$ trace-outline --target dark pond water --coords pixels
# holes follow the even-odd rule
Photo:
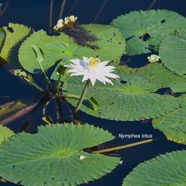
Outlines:
[[[119,151],[118,154],[123,158],[123,164],[119,166],[110,174],[96,181],[84,185],[95,186],[103,185],[106,186],[120,186],[124,177],[135,167],[141,162],[152,158],[163,153],[186,148],[186,147],[166,140],[163,134],[159,130],[154,130],[150,122],[149,123],[131,122],[118,122],[103,120],[89,116],[83,113],[81,114],[83,121],[103,128],[110,131],[117,138],[109,144],[116,146],[136,142],[143,139],[124,139],[118,138],[118,134],[148,134],[153,136],[153,138],[159,138],[156,141],[146,144],[126,149]],[[134,10],[146,10],[152,2],[151,0],[144,0],[140,1],[134,0],[92,0],[67,0],[63,16],[67,16],[72,14],[78,16],[79,23],[91,23],[93,22],[103,24],[109,24],[113,19],[122,14],[124,14]],[[30,1],[20,0],[10,0],[7,8],[0,20],[0,26],[6,25],[10,22],[24,24],[33,27],[36,31],[40,29],[49,30],[49,14],[50,0],[34,0]],[[36,95],[37,91],[33,88],[24,84],[13,76],[8,73],[4,68],[0,68],[0,72],[1,76],[0,81],[0,102],[4,102],[20,98],[30,99]],[[183,0],[157,0],[152,9],[166,9],[175,11],[186,17],[186,11]],[[53,25],[57,22],[62,0],[54,0]],[[20,130],[22,119],[21,119],[12,124],[8,125],[16,131]],[[0,183],[2,185],[15,185],[10,183]],[[138,56],[136,60],[143,59],[144,56]],[[0,2],[5,4],[9,1],[0,1]],[[104,6],[99,14],[100,9],[104,4]],[[37,113],[34,119],[37,119]],[[13,126],[16,125],[16,128]]]

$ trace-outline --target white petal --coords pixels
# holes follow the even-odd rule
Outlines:
[[[90,80],[93,86],[95,85],[96,79],[97,78],[91,77]]]
[[[77,59],[71,59],[70,61],[77,65],[79,65],[79,64],[81,60]]]
[[[116,79],[120,77],[119,76],[115,74],[111,73],[108,73],[104,74],[104,76]]]
[[[71,72],[80,71],[85,71],[83,72],[87,71],[83,68],[81,67],[75,67],[77,68],[72,68],[69,70],[67,71]]]
[[[72,64],[68,65],[64,65],[65,67],[72,68],[77,68],[79,66]]]
[[[112,81],[107,78],[103,76],[97,76],[97,79],[105,84],[107,83],[105,82],[111,83],[109,84],[113,84]]]
[[[105,81],[113,85],[112,81],[109,79],[107,77]]]
[[[71,76],[76,76],[85,75],[85,73],[83,72],[74,72],[76,73],[72,73]]]
[[[116,68],[113,66],[106,66],[105,69],[110,70],[112,70]]]
[[[88,74],[85,74],[82,80],[83,83],[85,81],[91,78],[90,77]]]
[[[106,84],[105,79],[105,77],[103,76],[96,76],[95,78],[104,84]]]
[[[98,64],[102,67],[104,67],[109,63],[109,59],[108,61],[101,62]]]
[[[89,63],[89,59],[91,59],[83,56],[83,60],[87,65]]]
[[[114,71],[115,67],[111,66],[100,67],[99,65],[99,70],[100,68],[103,73],[103,71],[106,72],[110,72]]]

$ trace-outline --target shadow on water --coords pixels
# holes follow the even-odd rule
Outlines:
[[[166,140],[164,136],[160,131],[153,129],[151,122],[120,122],[110,121],[89,116],[81,112],[81,118],[83,118],[83,122],[86,122],[102,128],[112,133],[117,138],[111,142],[104,144],[107,146],[118,146],[143,140],[143,134],[148,134],[146,137],[151,135],[153,139],[158,139],[150,143],[142,145],[121,150],[117,152],[122,158],[123,164],[118,166],[112,173],[96,181],[85,185],[95,186],[100,185],[113,186],[120,186],[124,177],[135,167],[141,162],[155,157],[166,152],[170,152],[174,150],[186,149],[185,145],[180,145]],[[80,23],[91,23],[93,22],[103,24],[109,24],[113,19],[122,14],[124,14],[134,10],[147,9],[153,1],[146,0],[140,1],[135,1],[127,0],[123,1],[117,0],[113,1],[113,0],[102,1],[98,0],[68,0],[66,3],[63,15],[66,16],[70,14],[77,16]],[[49,1],[37,0],[28,1],[22,0],[10,1],[0,20],[0,26],[6,25],[10,22],[24,24],[32,27],[36,30],[43,29],[49,32],[49,11],[50,5]],[[21,81],[8,73],[4,68],[0,68],[0,72],[1,76],[0,81],[0,97],[8,100],[14,98],[23,98],[34,97],[37,93],[34,88],[26,85]],[[163,1],[157,0],[152,7],[155,9],[166,9],[175,11],[186,17],[185,7],[183,5],[183,0],[177,0]],[[57,22],[61,6],[61,0],[55,0],[53,6],[53,25]],[[23,121],[21,119],[15,122],[16,129],[12,124],[10,125],[15,131],[19,131],[19,123]],[[130,138],[126,136],[131,134],[139,135],[139,138]],[[137,66],[143,66],[143,64],[135,64],[135,60],[133,60],[132,67]],[[144,56],[138,56],[137,61],[143,61]],[[1,182],[1,185],[13,185],[15,184]],[[119,134],[127,135],[122,139]],[[9,1],[5,1],[3,3],[5,4]]]

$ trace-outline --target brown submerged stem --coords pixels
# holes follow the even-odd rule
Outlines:
[[[63,0],[62,3],[59,16],[59,19],[61,19],[64,11],[65,3],[66,5],[66,0]]]
[[[148,10],[149,10],[153,7],[157,0],[153,0],[147,9]]]
[[[95,22],[101,13],[107,2],[107,0],[105,0],[100,8],[93,21],[94,24]]]
[[[108,148],[109,149],[104,149],[100,150],[92,151],[92,153],[99,154],[109,152],[120,150],[122,149],[131,147],[143,144],[148,143],[153,141],[153,139],[150,139],[142,141],[129,144],[116,147]]]
[[[10,0],[5,4],[5,5],[1,12],[0,13],[0,19],[2,17],[8,7],[10,3]]]
[[[53,12],[53,0],[51,0],[50,3],[50,11],[49,24],[49,33],[53,32],[52,31],[52,26]]]

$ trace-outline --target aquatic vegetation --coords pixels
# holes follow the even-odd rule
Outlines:
[[[99,149],[101,144],[113,140],[114,136],[107,131],[93,126],[94,123],[84,124],[80,117],[79,111],[99,118],[117,121],[137,121],[152,120],[153,127],[163,132],[167,139],[182,144],[186,145],[186,94],[186,83],[185,76],[186,72],[185,59],[186,19],[178,13],[166,10],[151,10],[147,11],[136,11],[115,18],[110,25],[90,24],[81,25],[76,23],[77,17],[71,16],[59,20],[54,28],[59,35],[48,35],[44,30],[34,31],[34,29],[24,25],[11,23],[7,26],[0,28],[0,65],[9,64],[14,75],[37,90],[38,94],[35,100],[17,100],[0,106],[0,123],[4,125],[11,122],[29,113],[25,121],[22,125],[22,132],[15,134],[3,126],[0,129],[0,140],[0,176],[6,180],[24,185],[79,185],[99,178],[109,173],[123,161],[118,157],[114,157],[114,152],[127,147],[123,146]],[[155,159],[139,164],[124,180],[122,185],[144,185],[149,183],[153,184],[153,180],[159,180],[159,184],[185,184],[185,150],[168,153],[160,156]],[[147,54],[146,63],[143,67],[135,68],[130,67],[126,64],[122,64],[122,56],[126,55],[131,56],[142,54]],[[36,111],[40,113],[40,117],[37,122],[38,132],[33,134],[23,132],[29,132],[29,121]],[[41,76],[44,83],[39,84],[36,78]],[[141,143],[152,142],[152,139],[140,142]],[[165,175],[167,179],[159,179]],[[43,113],[39,112],[40,107]]]
[[[111,157],[99,154],[89,153],[84,150],[113,139],[114,138],[109,132],[99,128],[96,128],[87,124],[77,126],[67,123],[69,124],[56,124],[51,126],[41,127],[38,128],[38,133],[31,135],[26,133],[22,133],[15,136],[5,144],[4,149],[1,150],[0,159],[7,157],[5,161],[1,161],[0,166],[0,171],[2,177],[11,181],[17,183],[21,180],[21,184],[26,185],[43,185],[44,183],[48,185],[78,185],[82,183],[87,183],[88,181],[97,179],[110,172],[119,164],[120,158],[116,157]],[[24,170],[27,170],[26,175]],[[35,170],[37,166],[37,172]]]
[[[186,169],[185,164],[185,160],[186,152],[184,149],[183,151],[179,151],[173,152],[158,156],[157,158],[150,160],[149,160],[144,163],[138,165],[126,178],[123,182],[122,186],[129,186],[127,185],[138,186],[149,185],[149,182],[152,186],[159,185],[185,185]],[[181,164],[178,162],[182,162]],[[155,179],[156,181],[153,180]]]
[[[147,57],[147,58],[150,63],[158,62],[160,60],[160,56],[153,54]]]
[[[96,81],[97,80],[98,80],[104,84],[109,83],[113,85],[112,81],[108,78],[111,78],[115,79],[119,78],[119,76],[111,72],[113,72],[115,68],[114,66],[107,66],[109,62],[110,61],[107,61],[101,62],[99,58],[96,58],[90,57],[91,58],[83,57],[83,60],[75,59],[69,60],[74,64],[66,65],[64,66],[70,68],[70,70],[66,71],[71,73],[71,76],[83,76],[82,82],[89,80],[91,81],[92,85],[95,85]]]

